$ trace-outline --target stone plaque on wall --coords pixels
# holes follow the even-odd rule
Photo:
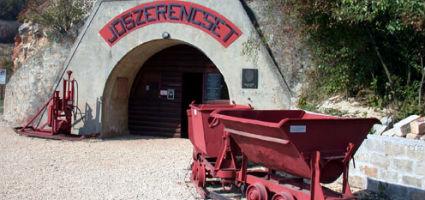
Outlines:
[[[242,88],[245,89],[258,89],[258,69],[243,69],[242,72]]]

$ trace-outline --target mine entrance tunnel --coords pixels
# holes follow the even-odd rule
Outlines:
[[[192,101],[196,101],[196,103],[228,103],[229,96],[227,87],[225,83],[222,75],[210,59],[197,49],[188,45],[175,45],[159,52],[147,60],[139,72],[133,84],[130,95],[129,102],[129,128],[130,134],[154,136],[173,137],[187,137],[187,121],[186,110]]]

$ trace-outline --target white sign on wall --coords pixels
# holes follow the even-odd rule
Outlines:
[[[0,85],[5,85],[6,83],[6,69],[0,69]]]

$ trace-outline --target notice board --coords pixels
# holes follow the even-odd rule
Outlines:
[[[0,69],[0,85],[5,85],[6,83],[7,76],[7,72],[6,69]]]

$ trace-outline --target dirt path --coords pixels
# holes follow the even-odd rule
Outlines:
[[[185,182],[189,180],[189,168],[192,150],[190,141],[182,139],[166,139],[131,137],[112,140],[90,140],[78,142],[72,142],[56,141],[25,137],[15,134],[10,128],[0,128],[0,199],[195,199],[196,193],[194,189]]]

